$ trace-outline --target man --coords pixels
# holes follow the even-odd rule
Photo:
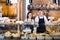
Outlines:
[[[37,17],[36,15],[35,21],[35,25],[38,25],[36,33],[37,32],[38,33],[42,33],[46,32],[46,27],[44,26],[49,24],[49,22],[46,17],[45,15],[44,17],[44,12],[40,10],[39,10],[37,14],[39,15]]]

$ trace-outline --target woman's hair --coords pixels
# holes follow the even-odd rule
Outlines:
[[[27,14],[27,20],[29,18],[29,14],[31,13],[32,15],[32,12],[29,12]],[[33,16],[30,18],[33,19]]]

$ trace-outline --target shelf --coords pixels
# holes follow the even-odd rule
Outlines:
[[[48,8],[47,5],[40,5],[42,6],[38,5],[33,6],[35,5],[28,5],[28,10],[60,10],[60,6],[55,5],[57,6],[51,6],[51,4]]]
[[[60,10],[60,8],[31,8],[28,10]]]
[[[0,3],[6,3],[6,1],[0,1]]]

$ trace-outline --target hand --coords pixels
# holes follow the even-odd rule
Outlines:
[[[59,17],[58,22],[60,22],[60,18]]]

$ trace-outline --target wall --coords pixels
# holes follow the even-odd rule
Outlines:
[[[46,4],[50,3],[53,4],[52,1],[53,0],[33,0],[33,5],[36,4]],[[56,10],[58,11],[51,11],[47,14],[50,16],[54,16],[56,18],[53,20],[58,20],[59,17],[60,19],[60,11]],[[36,15],[38,13],[37,10],[33,10],[33,14]]]
[[[47,14],[49,14],[49,16],[54,16],[56,18],[53,20],[58,20],[59,17],[60,19],[60,11],[56,10],[58,11],[51,11]]]

